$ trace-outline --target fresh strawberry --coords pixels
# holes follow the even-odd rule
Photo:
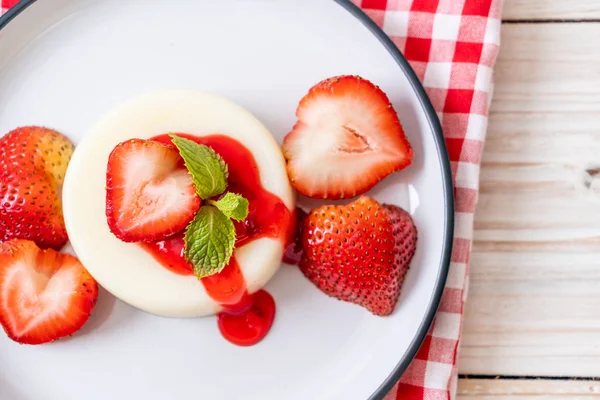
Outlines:
[[[68,240],[67,232],[65,227],[60,199],[56,189],[45,174],[37,174],[24,170],[11,172],[6,170],[0,172],[0,242],[15,239],[24,239],[33,241],[42,248],[60,249]]]
[[[327,79],[312,87],[306,96],[301,100],[296,112],[298,120],[293,129],[285,138],[283,144],[283,153],[287,163],[287,171],[293,186],[301,193],[310,197],[335,199],[352,197],[366,192],[381,180],[393,172],[403,169],[412,162],[413,152],[400,123],[397,115],[385,93],[372,83],[357,76],[340,76]]]
[[[25,344],[38,344],[47,343],[72,334],[79,330],[87,321],[96,303],[98,292],[98,285],[75,257],[57,252],[51,249],[41,250],[32,241],[22,240],[13,240],[0,244],[0,323],[10,338],[17,342]]]
[[[363,306],[374,314],[384,316],[392,313],[397,303],[404,278],[416,248],[417,230],[409,214],[397,206],[381,205],[370,197],[362,196],[354,202],[345,206],[328,205],[312,210],[304,222],[303,237],[304,254],[300,266],[301,270],[308,279],[327,295]]]
[[[110,155],[108,160],[106,192],[106,213],[109,227],[115,236],[126,242],[156,241],[161,240],[184,229],[198,211],[201,203],[190,175],[185,168],[177,150],[173,147],[150,140],[132,139],[117,145]]]
[[[62,186],[67,167],[74,150],[74,146],[68,138],[54,130],[46,128],[33,126],[28,126],[13,130],[0,139],[0,168],[11,170],[39,170],[45,172],[56,187]]]
[[[34,240],[40,247],[60,249],[68,240],[63,218],[61,203],[59,195],[68,163],[73,151],[73,144],[64,136],[53,130],[37,127],[24,127],[11,131],[0,139],[0,241],[15,239]]]

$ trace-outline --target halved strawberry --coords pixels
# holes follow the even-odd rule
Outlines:
[[[67,242],[68,238],[64,222],[61,203],[57,190],[45,174],[33,173],[28,170],[0,171],[0,242],[16,239],[32,240],[42,248],[52,248],[58,250]]]
[[[69,139],[57,131],[47,128],[35,126],[24,126],[11,131],[0,139],[0,167],[15,170],[37,170],[48,175],[51,182],[57,187],[62,186],[67,167],[75,147]]]
[[[412,149],[405,135],[397,115],[385,93],[372,83],[357,76],[340,76],[327,79],[312,87],[307,95],[301,100],[296,113],[298,120],[292,131],[285,138],[283,144],[283,153],[287,163],[287,171],[293,186],[301,193],[310,197],[335,199],[352,197],[366,192],[382,179],[393,172],[403,169],[411,163],[413,155]]]
[[[184,167],[178,151],[173,147],[150,140],[132,139],[118,144],[109,156],[107,172],[106,197],[106,213],[109,227],[115,236],[126,242],[154,241],[161,240],[184,229],[199,209],[201,202],[189,173]]]
[[[66,170],[74,148],[73,144],[63,135],[53,130],[41,127],[29,126],[13,130],[0,139],[0,241],[15,239],[33,240],[41,247],[59,249],[65,244],[68,238],[64,223],[60,199],[60,191]]]
[[[79,330],[87,321],[96,303],[98,292],[98,286],[96,282],[75,257],[52,250],[40,250],[34,242],[26,240],[13,240],[0,244],[0,322],[9,337],[14,341],[25,344],[38,344],[47,343],[72,334]]]
[[[328,295],[344,301],[351,302],[364,307],[374,314],[384,316],[392,313],[397,303],[404,278],[416,248],[417,230],[409,214],[397,206],[381,205],[370,197],[363,196],[347,206],[328,205],[312,210],[304,220],[303,235],[303,244],[304,254],[300,264],[301,271],[315,286]]]

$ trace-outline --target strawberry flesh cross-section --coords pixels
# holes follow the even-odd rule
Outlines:
[[[296,112],[298,120],[293,129],[284,139],[283,151],[287,164],[287,171],[293,186],[302,194],[316,198],[336,199],[353,197],[365,193],[385,177],[410,165],[412,161],[413,151],[405,135],[397,115],[385,93],[371,82],[356,76],[340,76],[325,80],[312,87],[309,92],[301,101]]]
[[[193,218],[200,206],[201,200],[198,196],[193,182],[180,157],[179,153],[174,147],[150,140],[131,139],[116,146],[110,155],[107,168],[106,207],[107,220],[112,233],[124,242],[156,241],[164,239],[184,229]]]

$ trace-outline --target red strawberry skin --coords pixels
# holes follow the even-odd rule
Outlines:
[[[391,314],[396,306],[403,282],[416,248],[417,230],[409,214],[397,206],[381,205],[370,197],[362,196],[354,202],[345,206],[328,205],[312,210],[304,221],[303,238],[304,253],[300,266],[301,271],[317,288],[332,297],[362,306],[375,315],[384,316]]]
[[[0,170],[0,242],[18,238],[22,239],[31,240],[43,248],[52,248],[58,250],[67,242],[68,238],[64,222],[61,204],[57,191],[45,174],[32,174],[25,170],[10,172],[6,170]]]
[[[98,286],[96,282],[76,258],[68,254],[63,254],[51,249],[43,250],[39,249],[34,242],[25,240],[11,240],[0,245],[0,323],[9,337],[18,343],[35,345],[51,342],[77,332],[87,321],[96,303],[98,294]]]
[[[60,249],[68,239],[63,217],[59,194],[67,167],[74,148],[68,138],[53,130],[40,127],[23,127],[11,131],[0,139],[0,241],[15,239],[33,240],[42,248]]]
[[[174,147],[150,140],[131,139],[116,146],[109,156],[106,179],[106,214],[109,227],[115,236],[125,242],[150,242],[164,239],[184,229],[193,218],[200,206],[201,202],[189,173],[185,168],[178,152]]]
[[[396,242],[394,252],[395,255],[394,264],[399,266],[399,273],[397,278],[393,283],[398,285],[398,292],[400,291],[406,274],[408,270],[416,249],[418,233],[417,229],[409,213],[400,207],[394,205],[384,204],[382,206],[386,211],[388,216],[388,220],[392,226],[392,232]]]
[[[57,187],[62,186],[67,167],[74,150],[74,145],[67,137],[56,131],[48,128],[35,126],[19,127],[0,138],[0,165],[1,169],[38,171],[48,176],[49,180]]]
[[[315,198],[336,199],[353,197],[365,193],[385,177],[410,165],[413,157],[413,150],[405,135],[397,115],[386,94],[378,87],[369,81],[357,76],[339,76],[324,80],[310,89],[308,94],[301,100],[296,112],[297,122],[292,130],[285,138],[283,144],[283,153],[287,163],[287,171],[293,186],[302,194]]]

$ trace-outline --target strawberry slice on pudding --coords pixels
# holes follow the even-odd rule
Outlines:
[[[172,147],[152,140],[131,139],[116,146],[109,156],[107,169],[106,192],[106,214],[111,231],[121,240],[125,242],[154,241],[164,239],[184,229],[199,209],[201,202],[188,171],[183,167],[178,151]]]

